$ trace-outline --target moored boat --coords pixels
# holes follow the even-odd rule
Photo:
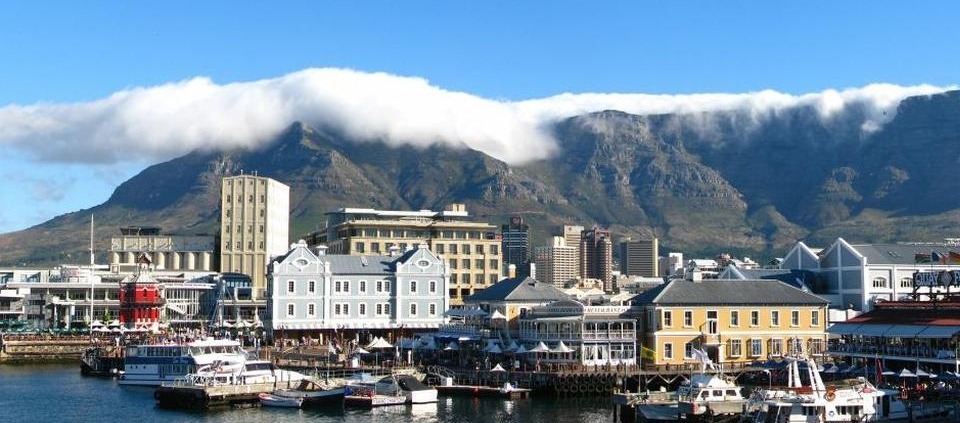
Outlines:
[[[334,404],[342,404],[347,389],[343,386],[327,386],[321,385],[314,381],[304,378],[296,388],[288,389],[279,389],[273,392],[274,396],[289,398],[302,398],[302,407],[306,408]]]
[[[301,408],[304,399],[301,397],[284,397],[266,393],[262,393],[258,395],[261,406],[268,407],[293,408]]]

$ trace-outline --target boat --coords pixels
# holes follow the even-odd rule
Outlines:
[[[719,374],[698,374],[692,376],[688,382],[680,386],[677,391],[677,415],[690,417],[695,416],[715,416],[741,414],[744,406],[747,402],[747,398],[743,394],[743,389],[736,384],[734,380],[726,378]]]
[[[757,389],[750,397],[741,420],[744,423],[763,423],[862,422],[920,419],[945,412],[938,409],[911,409],[902,401],[898,390],[878,388],[862,377],[837,384],[825,385],[819,374],[815,360],[807,358],[787,358],[788,386]],[[803,384],[800,363],[807,363],[805,377],[808,382]]]
[[[260,393],[258,396],[261,406],[268,407],[293,408],[301,408],[304,399],[295,397],[284,397],[266,393]]]
[[[347,382],[346,388],[354,394],[405,398],[405,404],[418,404],[433,403],[438,401],[438,394],[437,390],[424,384],[412,376],[401,374],[390,375],[379,379],[371,377],[367,374],[361,374]]]
[[[238,341],[210,338],[183,344],[155,344],[126,346],[124,353],[124,368],[117,383],[125,385],[135,385],[156,386],[175,383],[206,384],[272,383],[283,381],[290,382],[304,379],[307,377],[296,372],[279,369],[270,362],[249,356]]]
[[[346,390],[345,386],[326,386],[312,380],[304,379],[300,383],[296,388],[275,390],[272,394],[277,397],[292,398],[298,398],[302,399],[302,407],[307,408],[317,406],[322,406],[332,404],[340,404],[343,402]]]

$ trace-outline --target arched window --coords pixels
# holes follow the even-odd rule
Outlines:
[[[873,287],[876,288],[887,288],[887,279],[883,277],[875,277],[873,280]]]

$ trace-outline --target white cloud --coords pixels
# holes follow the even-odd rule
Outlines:
[[[125,90],[91,103],[11,105],[0,108],[0,145],[16,148],[45,161],[110,163],[132,159],[168,159],[198,148],[223,149],[252,148],[272,139],[294,121],[337,129],[359,139],[382,139],[388,142],[427,145],[438,142],[469,146],[506,161],[515,163],[545,157],[557,150],[545,127],[558,120],[589,112],[614,109],[634,114],[693,113],[721,110],[742,112],[754,123],[787,108],[802,106],[815,107],[822,119],[829,119],[854,105],[864,114],[863,131],[875,130],[892,118],[898,102],[908,96],[941,92],[949,88],[924,85],[907,87],[885,84],[793,96],[770,90],[741,94],[652,95],[648,94],[563,94],[547,98],[513,102],[498,101],[435,87],[424,79],[330,68],[304,70],[273,79],[219,85],[204,77],[152,87]]]

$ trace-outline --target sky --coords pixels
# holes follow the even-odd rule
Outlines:
[[[552,155],[555,143],[543,129],[551,122],[589,111],[617,109],[637,114],[735,109],[761,118],[772,110],[799,105],[814,106],[825,120],[852,104],[866,106],[865,131],[883,124],[902,97],[956,88],[960,66],[960,27],[954,23],[960,3],[945,1],[910,2],[628,1],[405,1],[169,1],[62,1],[0,2],[0,192],[7,205],[0,209],[0,233],[24,229],[62,214],[93,207],[107,200],[116,187],[148,166],[198,149],[257,148],[295,120],[338,127],[349,134],[414,145],[442,142],[466,144],[512,164]]]

